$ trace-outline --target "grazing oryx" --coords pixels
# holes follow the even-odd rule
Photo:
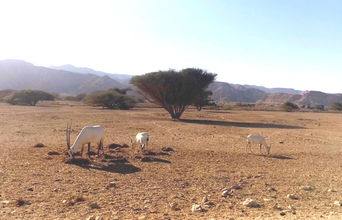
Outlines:
[[[149,134],[146,132],[141,132],[137,134],[136,137],[135,141],[134,142],[131,138],[131,141],[132,147],[134,143],[139,143],[140,145],[140,147],[142,151],[146,150],[148,144],[149,138]]]
[[[101,148],[102,152],[104,152],[103,146],[104,134],[104,130],[100,125],[83,127],[83,128],[77,137],[72,146],[70,146],[70,139],[71,125],[67,125],[66,134],[67,144],[68,150],[68,154],[71,160],[73,158],[73,154],[75,154],[78,150],[80,146],[82,147],[81,152],[81,157],[83,153],[83,148],[85,144],[88,144],[88,157],[90,157],[90,143],[97,143],[98,145],[98,156]]]
[[[261,145],[263,145],[264,146],[267,153],[268,155],[270,152],[271,146],[272,145],[268,146],[263,136],[255,135],[251,134],[247,136],[247,141],[246,152],[249,145],[250,152],[251,150],[251,143],[255,143],[259,144],[260,152],[261,154]]]

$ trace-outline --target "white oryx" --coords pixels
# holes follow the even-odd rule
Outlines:
[[[146,150],[148,143],[149,139],[149,135],[148,132],[141,132],[137,134],[136,137],[135,141],[134,142],[131,138],[132,147],[134,143],[139,143],[140,145],[140,147],[142,151]]]
[[[100,151],[100,150],[104,151],[103,146],[104,134],[104,130],[100,125],[83,127],[83,128],[75,140],[73,145],[71,147],[70,144],[70,139],[71,125],[67,125],[66,133],[66,137],[68,150],[68,154],[71,160],[73,158],[73,154],[77,153],[81,145],[81,157],[83,153],[83,148],[85,144],[88,144],[88,158],[90,155],[90,143],[94,143],[98,144],[98,156]]]
[[[271,146],[272,145],[268,146],[263,136],[250,134],[250,135],[247,136],[247,141],[246,152],[249,145],[249,149],[251,152],[251,143],[255,143],[259,144],[259,149],[261,154],[261,145],[263,145],[264,146],[267,153],[268,155],[270,152]]]

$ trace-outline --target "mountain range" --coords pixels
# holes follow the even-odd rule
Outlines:
[[[43,90],[48,92],[57,93],[64,95],[74,95],[84,93],[90,93],[94,91],[106,90],[110,88],[135,88],[128,82],[133,75],[116,74],[108,73],[83,67],[76,67],[69,64],[61,66],[54,66],[48,67],[36,66],[27,62],[19,60],[4,60],[0,62],[0,90],[10,90],[33,89]],[[268,88],[261,86],[232,84],[216,81],[209,85],[209,87],[213,94],[212,97],[215,101],[238,102],[260,103],[275,104],[280,104],[289,101],[302,105],[330,105],[335,102],[342,102],[342,94],[329,94],[317,91],[309,91],[305,92],[289,88]]]

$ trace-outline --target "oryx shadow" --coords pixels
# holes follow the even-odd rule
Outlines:
[[[119,149],[123,148],[127,148],[130,147],[126,144],[124,144],[122,145],[113,143],[107,146],[108,149],[114,149],[121,148]]]
[[[201,124],[206,125],[225,126],[243,127],[256,128],[270,128],[289,129],[305,129],[305,127],[296,126],[286,125],[277,124],[263,123],[257,123],[237,122],[220,121],[212,120],[207,120],[187,119],[181,119],[178,121],[185,123]]]
[[[265,157],[277,159],[284,160],[292,160],[296,159],[288,156],[280,155],[275,155],[269,154],[271,155],[259,154],[255,154],[256,156]]]

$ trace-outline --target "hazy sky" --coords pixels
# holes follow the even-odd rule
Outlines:
[[[218,80],[232,83],[262,85],[268,87],[287,87],[304,90],[320,90],[325,92],[342,93],[342,1],[288,0],[279,1],[237,0],[232,1],[226,0],[107,0],[54,0],[0,0],[0,59],[20,59],[42,66],[70,64],[113,73],[138,74],[161,70],[197,67],[218,74]]]

